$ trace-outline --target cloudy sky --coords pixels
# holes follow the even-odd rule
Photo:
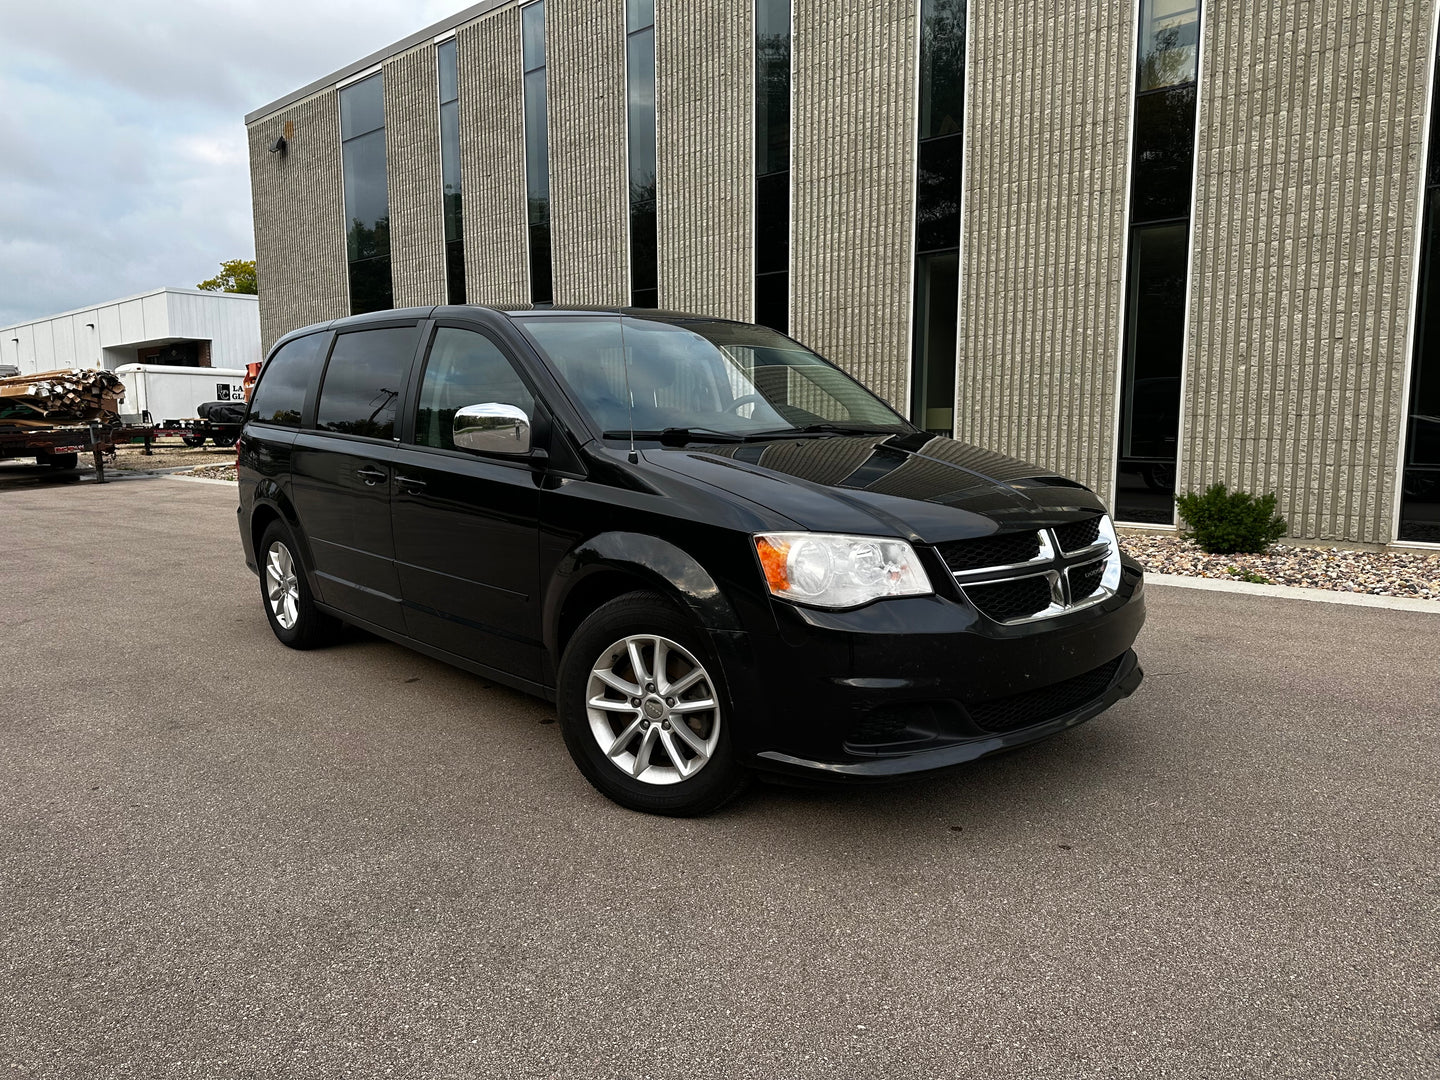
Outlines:
[[[0,0],[0,326],[164,286],[190,287],[215,273],[221,260],[254,256],[244,114],[469,5],[474,0],[245,0]]]

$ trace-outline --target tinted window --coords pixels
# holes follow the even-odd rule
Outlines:
[[[334,432],[388,439],[393,438],[398,399],[418,340],[418,327],[401,327],[359,331],[339,335],[326,370],[317,412],[317,428]]]
[[[488,337],[473,331],[443,327],[436,330],[422,381],[416,419],[415,442],[425,446],[453,449],[453,419],[457,409],[476,404],[499,403],[518,406],[530,416],[534,416],[534,398],[507,358]]]
[[[325,334],[312,334],[288,342],[267,361],[252,396],[248,414],[251,420],[291,427],[299,427],[307,393],[323,359],[322,345],[326,338]]]
[[[1199,38],[1199,0],[1142,0],[1139,52],[1138,90],[1143,91],[1194,82],[1196,78]]]
[[[1189,86],[1139,96],[1136,103],[1132,222],[1136,223],[1188,216],[1191,199],[1196,98],[1196,87]]]

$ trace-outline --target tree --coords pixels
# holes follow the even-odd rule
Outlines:
[[[222,261],[219,275],[196,284],[197,288],[204,291],[218,291],[254,295],[258,293],[256,264],[255,260],[234,259]]]

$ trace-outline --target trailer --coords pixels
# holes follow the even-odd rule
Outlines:
[[[238,439],[245,419],[246,403],[242,400],[203,402],[198,407],[199,417],[181,419],[164,417],[154,428],[155,437],[179,437],[185,445],[193,448],[202,447],[208,438],[219,448],[232,447]]]
[[[244,369],[212,368],[140,364],[131,364],[118,367],[114,372],[126,386],[125,409],[121,417],[131,423],[141,423],[147,414],[166,428],[174,417],[176,424],[201,417],[199,405],[210,402],[243,402]]]
[[[38,464],[60,471],[77,468],[80,453],[90,453],[93,458],[97,483],[105,483],[105,457],[114,455],[117,444],[143,438],[146,454],[151,452],[152,429],[146,426],[120,423],[108,425],[92,423],[49,426],[18,427],[0,424],[0,459],[34,458]]]

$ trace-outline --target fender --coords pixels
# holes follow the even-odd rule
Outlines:
[[[274,510],[289,528],[296,543],[297,551],[313,594],[323,602],[323,598],[313,571],[313,561],[306,536],[299,526],[298,516],[292,503],[283,488],[268,476],[257,483],[244,524],[246,549],[253,553],[254,563],[250,568],[259,574],[260,553],[253,549],[258,540],[254,535],[253,524],[255,516],[261,509]]]
[[[609,570],[622,570],[649,581],[678,596],[702,626],[712,631],[742,631],[742,625],[733,606],[713,578],[694,557],[672,543],[649,535],[629,532],[607,532],[590,537],[574,548],[559,561],[546,587],[543,617],[545,646],[552,656],[558,656],[560,617],[567,599],[580,583],[595,574]]]

